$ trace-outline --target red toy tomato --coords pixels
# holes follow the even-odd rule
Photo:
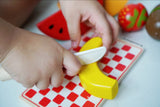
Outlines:
[[[120,25],[123,30],[128,32],[132,31],[136,31],[141,29],[145,24],[147,20],[148,14],[146,8],[140,3],[136,4],[131,4],[124,7],[120,12],[118,16],[118,20]]]

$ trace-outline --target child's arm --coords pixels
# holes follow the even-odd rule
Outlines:
[[[79,44],[80,38],[80,22],[84,22],[89,25],[91,25],[94,29],[95,27],[96,32],[100,34],[103,40],[103,45],[107,47],[107,49],[109,49],[111,45],[114,41],[116,41],[117,36],[119,31],[119,27],[117,23],[113,17],[108,14],[107,13],[104,9],[97,1],[98,0],[60,0],[61,8],[64,15],[67,21],[69,31],[71,40],[72,40],[72,46],[75,47]]]
[[[34,86],[35,84],[38,88],[43,89],[47,88],[50,83],[54,86],[56,87],[62,84],[64,75],[63,72],[63,67],[67,69],[67,74],[71,76],[76,75],[80,69],[81,65],[74,55],[70,52],[63,48],[55,41],[51,38],[46,36],[39,35],[19,28],[12,25],[8,23],[2,19],[0,19],[0,54],[1,64],[4,69],[11,75],[11,77],[24,86],[28,88]]]
[[[41,0],[0,0],[0,17],[14,25],[19,26],[21,26],[26,20],[32,12],[36,5]]]

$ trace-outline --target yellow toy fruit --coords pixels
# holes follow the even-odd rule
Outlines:
[[[117,96],[118,90],[118,81],[114,79],[108,77],[102,73],[98,66],[97,62],[94,62],[94,63],[86,65],[82,67],[80,72],[79,75],[80,80],[82,85],[87,92],[97,97],[103,98],[106,99],[111,99],[115,98],[116,94]],[[85,44],[84,45],[81,49],[80,52],[83,51],[99,47],[102,45],[102,39],[99,37],[95,37],[90,40]]]
[[[128,0],[104,0],[104,7],[107,12],[111,15],[113,16],[120,12],[121,9],[127,4]]]

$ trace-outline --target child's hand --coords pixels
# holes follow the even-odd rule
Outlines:
[[[72,41],[72,46],[74,47],[78,46],[81,37],[80,36],[80,22],[85,22],[85,23],[94,27],[97,33],[99,33],[103,40],[103,45],[109,49],[111,45],[111,44],[115,42],[119,31],[119,27],[117,23],[113,17],[106,13],[106,12],[102,6],[96,1],[98,0],[60,0],[61,8],[64,15],[66,19],[68,26],[70,37]]]
[[[34,85],[41,89],[46,89],[49,85],[50,84],[56,87],[62,84],[64,75],[63,72],[63,67],[67,69],[67,74],[71,76],[76,75],[80,69],[81,65],[75,56],[70,52],[61,47],[57,42],[50,38],[46,36],[42,36],[34,33],[32,33],[18,28],[17,27],[12,36],[14,36],[14,40],[13,44],[14,44],[11,49],[2,62],[2,65],[7,72],[11,75],[11,77],[23,85],[28,88],[33,86]]]

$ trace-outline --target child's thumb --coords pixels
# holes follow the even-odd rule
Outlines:
[[[67,75],[72,76],[76,75],[76,73],[77,75],[81,67],[81,65],[77,58],[75,57],[77,56],[75,56],[70,52],[66,50],[65,49],[63,56],[63,63],[64,67],[67,71],[66,70]]]

